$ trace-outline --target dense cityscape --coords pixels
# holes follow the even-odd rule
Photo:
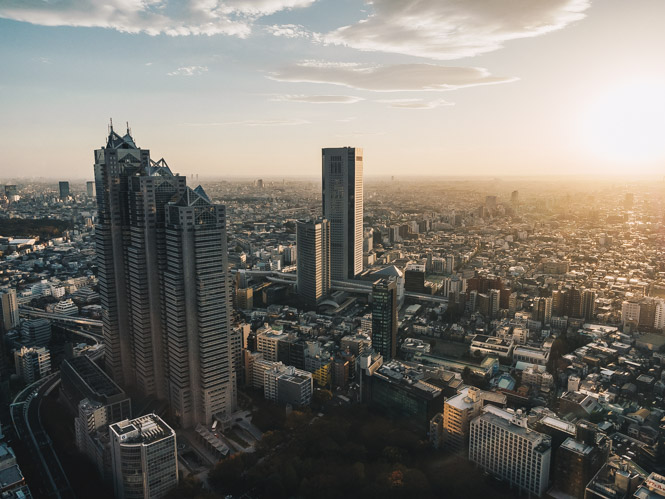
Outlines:
[[[3,497],[329,497],[350,496],[429,497],[471,495],[598,498],[661,497],[665,492],[665,183],[597,181],[590,185],[565,177],[545,183],[537,179],[363,179],[364,150],[351,147],[322,149],[321,180],[260,179],[224,181],[181,175],[137,145],[129,129],[118,134],[111,123],[106,144],[95,150],[94,181],[50,183],[18,179],[4,186],[0,224],[2,259],[2,436],[0,470]]]

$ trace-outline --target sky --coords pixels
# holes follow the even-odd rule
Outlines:
[[[38,177],[68,179],[93,178],[93,150],[103,146],[111,117],[117,131],[124,132],[127,121],[138,146],[150,149],[153,159],[164,158],[175,172],[222,178],[319,177],[321,147],[362,146],[366,176],[529,176],[565,174],[662,178],[665,173],[665,65],[663,61],[665,0],[104,0],[0,0],[0,178]]]

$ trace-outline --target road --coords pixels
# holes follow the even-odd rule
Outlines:
[[[54,449],[50,438],[42,426],[40,414],[40,408],[43,397],[47,395],[60,384],[59,373],[54,373],[30,385],[17,395],[10,408],[12,420],[18,436],[28,449],[30,454],[33,458],[35,466],[40,475],[40,481],[32,481],[29,485],[33,495],[40,497],[70,499],[75,497],[74,493]]]

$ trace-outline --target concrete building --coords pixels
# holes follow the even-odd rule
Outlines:
[[[94,181],[87,181],[86,184],[86,193],[88,197],[94,197],[94,189],[95,185]]]
[[[70,186],[68,181],[60,181],[59,184],[59,198],[62,200],[66,200],[70,195]]]
[[[81,401],[85,400],[101,403],[108,413],[107,419],[109,423],[131,418],[131,401],[124,391],[93,361],[88,356],[80,356],[63,361],[60,367],[61,385],[61,394],[74,412],[78,412]]]
[[[528,493],[540,496],[547,490],[549,480],[551,451],[551,440],[549,436],[528,429],[526,417],[520,412],[510,412],[487,405],[483,414],[472,421],[470,427],[469,459],[486,471],[499,477]]]
[[[264,395],[266,399],[283,404],[289,404],[293,406],[305,406],[310,404],[313,391],[313,377],[311,373],[297,369],[292,366],[286,366],[281,363],[276,363],[271,368],[264,372]]]
[[[640,305],[638,302],[628,301],[623,301],[621,311],[622,322],[624,326],[631,324],[636,326],[639,322],[640,316]]]
[[[176,440],[175,432],[158,416],[153,413],[131,420],[126,420],[109,425],[111,445],[112,469],[115,495],[118,499],[141,498],[161,498],[178,484],[178,470]]]
[[[256,350],[263,354],[263,359],[268,361],[275,362],[279,361],[279,342],[285,340],[288,336],[287,334],[280,331],[273,330],[267,324],[258,330],[256,336],[257,346]]]
[[[54,313],[63,315],[72,316],[76,316],[79,314],[79,310],[77,306],[76,306],[71,298],[60,301],[55,305],[54,309]]]
[[[187,188],[178,201],[169,203],[166,210],[166,268],[164,272],[168,358],[168,379],[171,408],[176,419],[185,427],[191,427],[198,423],[210,425],[215,414],[229,415],[236,407],[235,375],[233,368],[230,331],[231,299],[227,259],[226,216],[224,206],[212,204],[202,188],[194,189]]]
[[[8,331],[19,326],[20,321],[18,304],[16,292],[14,289],[0,290],[0,315],[1,325],[4,331]]]
[[[387,278],[374,282],[372,292],[372,343],[373,347],[383,358],[387,362],[394,358],[396,354],[397,332],[398,321],[397,300],[397,291],[396,280]]]
[[[363,151],[359,148],[346,147],[342,148],[326,148],[322,150],[322,189],[323,217],[330,222],[330,245],[331,279],[336,280],[352,279],[362,272],[363,266]]]
[[[24,346],[21,349],[14,352],[15,366],[17,375],[24,380],[26,384],[30,384],[50,374],[51,368],[50,352],[45,347],[35,348],[28,348]]]
[[[323,218],[315,221],[297,222],[297,292],[304,302],[311,306],[315,306],[330,293],[330,227],[328,221]]]
[[[50,320],[43,318],[37,318],[39,319],[24,320],[21,326],[21,334],[22,342],[30,346],[35,346],[42,347],[47,346],[51,339],[52,330]]]
[[[225,207],[211,203],[202,188],[187,189],[185,177],[173,174],[164,159],[157,162],[150,159],[150,151],[137,147],[129,131],[122,137],[111,126],[106,146],[95,151],[95,186],[99,217],[95,229],[97,262],[102,314],[106,369],[115,381],[124,386],[133,386],[141,396],[168,400],[173,417],[184,427],[191,427],[198,423],[210,424],[214,413],[229,413],[235,406],[229,329],[230,295],[227,261]]]

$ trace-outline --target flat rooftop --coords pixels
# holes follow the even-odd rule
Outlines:
[[[88,386],[95,394],[109,397],[111,396],[124,394],[124,391],[96,364],[88,356],[80,356],[64,361],[69,364],[73,370]]]

